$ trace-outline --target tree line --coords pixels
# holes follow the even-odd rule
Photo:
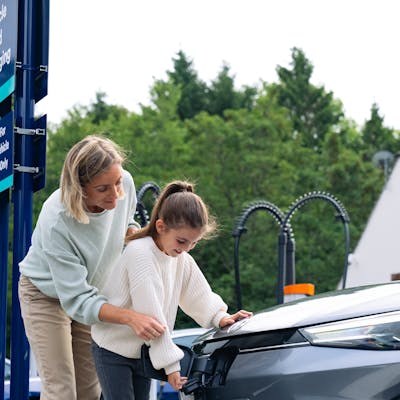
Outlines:
[[[203,197],[219,224],[218,236],[212,240],[202,242],[193,250],[193,254],[213,287],[228,303],[232,312],[236,306],[232,232],[239,216],[254,201],[263,200],[273,203],[285,212],[297,198],[308,192],[323,191],[335,196],[345,207],[350,217],[351,248],[355,247],[384,184],[384,173],[371,160],[378,150],[387,150],[395,154],[400,150],[399,132],[385,126],[378,104],[372,104],[370,118],[360,127],[344,115],[343,104],[322,86],[311,84],[313,66],[302,49],[292,48],[290,65],[276,67],[278,78],[277,82],[237,88],[228,64],[224,64],[215,79],[208,83],[201,80],[191,59],[181,50],[173,58],[173,67],[163,80],[155,80],[150,90],[151,105],[141,105],[140,112],[133,112],[123,107],[106,103],[106,93],[97,93],[93,104],[74,106],[62,122],[48,128],[46,187],[34,195],[35,220],[46,197],[57,188],[62,164],[66,153],[73,144],[88,134],[101,133],[115,141],[127,151],[128,161],[125,167],[132,173],[137,188],[149,180],[161,186],[173,179],[187,179],[195,183],[197,192]],[[335,289],[343,273],[344,245],[343,228],[328,203],[310,202],[297,213],[291,222],[295,238],[297,282],[315,283],[317,293]],[[240,245],[240,272],[243,307],[256,311],[275,304],[278,262],[278,224],[269,214],[260,212],[249,218]],[[177,326],[183,327],[190,323],[180,314]],[[149,195],[144,200],[150,211],[154,199]]]

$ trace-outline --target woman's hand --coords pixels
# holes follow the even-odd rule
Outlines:
[[[126,232],[126,235],[125,236],[131,235],[132,234],[138,230],[138,228],[134,227],[129,227]]]
[[[125,237],[126,236],[130,235],[136,232],[141,229],[140,225],[138,223],[136,227],[136,225],[130,225],[127,229]],[[135,222],[136,224],[136,221]]]
[[[187,381],[187,377],[182,377],[181,378],[179,370],[168,375],[168,383],[176,390],[180,390]]]
[[[128,325],[134,332],[137,336],[147,341],[153,340],[161,335],[166,331],[166,327],[158,322],[158,320],[151,316],[128,309],[126,309],[106,303],[100,308],[99,319],[104,322],[123,324]]]
[[[160,324],[158,320],[151,316],[133,311],[134,310],[126,310],[129,311],[129,320],[127,323],[131,328],[137,336],[147,341],[155,339],[160,336],[165,332],[166,328],[165,326]]]
[[[235,313],[235,314],[224,317],[220,320],[219,325],[221,328],[227,326],[227,325],[231,325],[239,320],[251,317],[253,315],[252,312],[249,312],[245,310],[241,310]]]

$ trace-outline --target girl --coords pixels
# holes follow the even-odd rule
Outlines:
[[[68,153],[63,166],[59,188],[44,203],[32,236],[32,243],[26,256],[20,263],[19,299],[26,333],[37,364],[42,383],[41,400],[99,400],[100,389],[90,348],[91,341],[89,325],[101,321],[124,324],[128,330],[133,330],[137,336],[147,340],[152,339],[163,333],[165,328],[155,318],[126,309],[122,309],[109,304],[106,297],[98,294],[123,248],[125,235],[135,224],[133,218],[136,206],[136,195],[133,180],[130,174],[122,168],[124,157],[120,148],[111,140],[93,135],[85,138],[73,146]]]
[[[181,389],[187,379],[181,376],[179,360],[183,357],[183,352],[172,342],[171,335],[179,306],[200,325],[204,327],[223,327],[243,318],[249,317],[251,313],[242,310],[232,315],[227,313],[227,306],[217,294],[213,292],[194,260],[188,253],[203,238],[209,235],[215,228],[215,224],[209,216],[207,208],[200,197],[193,193],[193,185],[186,182],[175,181],[167,185],[159,197],[154,207],[149,224],[144,228],[128,236],[128,243],[115,269],[112,278],[107,282],[103,294],[108,297],[112,304],[133,309],[141,313],[153,315],[168,328],[164,334],[150,342],[150,356],[153,366],[157,369],[165,369],[169,382],[176,390]],[[144,341],[122,325],[97,324],[92,327],[93,344],[92,349],[104,399],[109,400],[125,399],[148,400],[151,380],[140,375],[140,350]]]

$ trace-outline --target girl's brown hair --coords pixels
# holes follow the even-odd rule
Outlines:
[[[194,184],[184,181],[173,181],[166,185],[166,186],[159,196],[152,211],[150,221],[146,226],[139,230],[134,232],[126,237],[127,241],[150,236],[155,240],[157,236],[156,221],[161,218],[168,228],[173,229],[178,229],[187,226],[201,230],[203,234],[203,239],[208,237],[216,230],[216,223],[213,217],[209,215],[208,208],[200,197],[194,193]]]

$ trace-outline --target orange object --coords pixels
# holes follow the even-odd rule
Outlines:
[[[286,285],[284,288],[284,295],[296,294],[301,295],[311,296],[315,294],[315,285],[310,283],[298,283],[300,284],[296,284]]]

